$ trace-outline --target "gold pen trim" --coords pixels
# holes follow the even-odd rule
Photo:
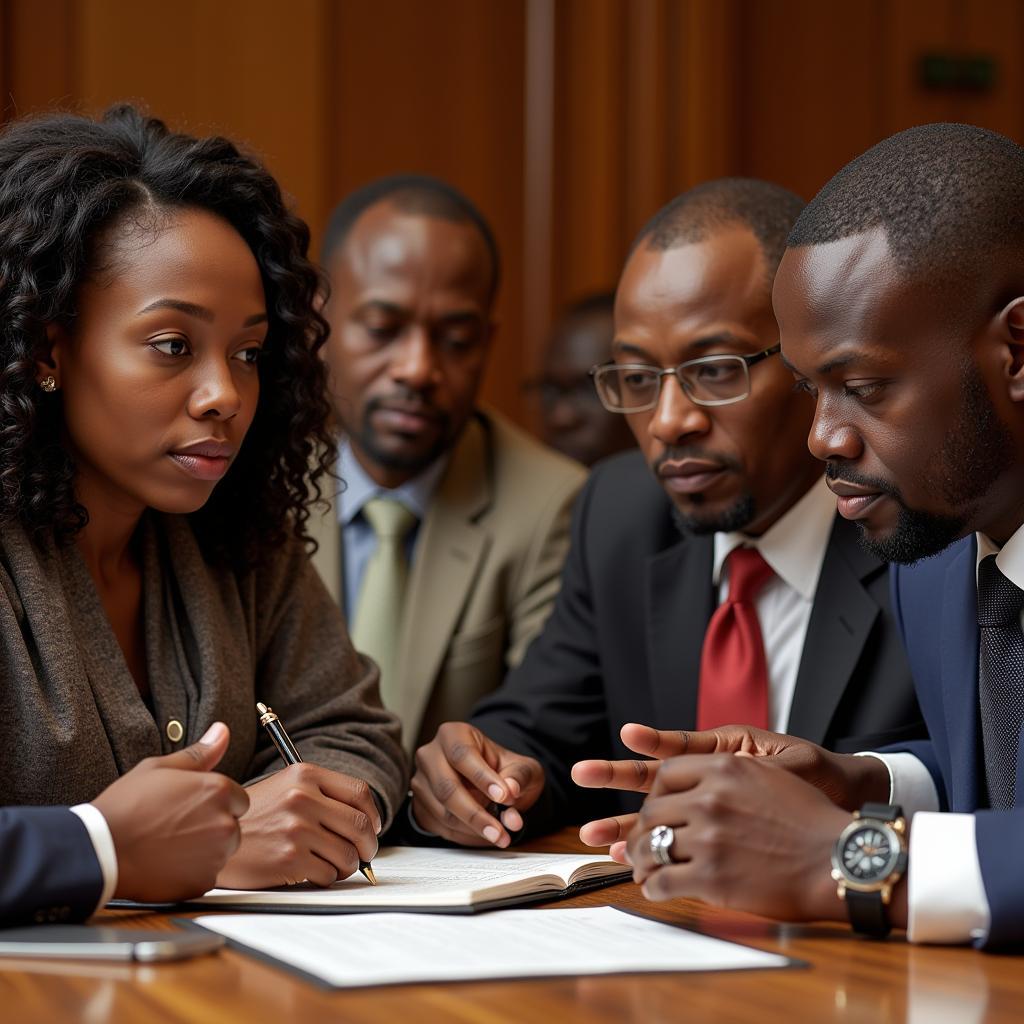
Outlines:
[[[271,708],[261,702],[257,702],[257,709],[261,716],[259,720],[261,726],[265,726],[271,722],[279,720],[277,715],[273,712]]]

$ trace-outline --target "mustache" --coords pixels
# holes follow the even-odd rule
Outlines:
[[[653,461],[651,468],[656,475],[667,462],[677,462],[686,459],[695,459],[712,462],[724,469],[740,471],[742,467],[738,459],[724,454],[709,451],[694,445],[670,446]]]
[[[879,492],[891,497],[901,504],[904,504],[899,489],[892,483],[881,478],[855,472],[839,463],[827,461],[824,474],[827,480],[839,480],[849,483],[863,486]]]
[[[418,415],[424,416],[443,424],[447,423],[449,419],[448,414],[439,409],[420,392],[410,389],[402,388],[385,395],[375,396],[368,400],[364,409],[364,418],[377,411],[398,404],[404,409]]]

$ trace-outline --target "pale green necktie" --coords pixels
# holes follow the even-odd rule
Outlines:
[[[417,521],[417,517],[399,502],[386,498],[375,498],[366,503],[361,512],[377,536],[378,546],[365,567],[352,627],[352,638],[356,649],[376,660],[381,672],[381,698],[386,707],[395,707],[400,682],[395,678],[403,604],[408,573],[408,563],[405,550],[406,537]]]

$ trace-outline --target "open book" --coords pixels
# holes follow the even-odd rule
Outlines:
[[[381,849],[372,862],[378,885],[373,887],[360,873],[324,889],[305,884],[262,891],[215,889],[188,905],[209,908],[300,913],[335,913],[381,911],[429,911],[435,913],[467,913],[558,898],[627,879],[632,871],[606,856],[522,853],[513,851],[389,847]]]

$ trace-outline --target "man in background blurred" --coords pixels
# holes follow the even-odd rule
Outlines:
[[[333,408],[343,439],[339,470],[344,487],[328,520],[317,524],[318,568],[346,611],[355,646],[380,664],[382,701],[401,717],[408,750],[445,720],[465,716],[477,699],[497,687],[540,629],[552,608],[567,547],[570,507],[585,475],[579,466],[545,448],[477,400],[496,328],[492,313],[500,276],[499,252],[489,225],[468,199],[446,183],[417,175],[376,180],[348,196],[335,210],[326,231],[322,258],[332,286],[324,311],[332,330],[323,354],[329,366]]]
[[[527,384],[527,390],[539,407],[542,437],[548,445],[588,467],[605,457],[633,447],[635,441],[624,418],[604,409],[593,386],[589,372],[591,368],[610,360],[614,330],[614,292],[602,292],[581,299],[567,308],[555,325],[547,342],[540,376]]]

